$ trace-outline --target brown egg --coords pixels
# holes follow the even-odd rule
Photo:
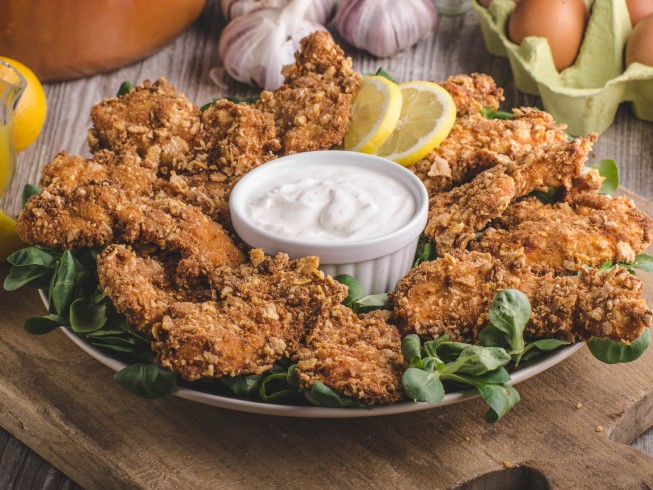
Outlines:
[[[639,22],[634,28],[627,43],[626,52],[626,66],[636,62],[653,67],[653,13]]]
[[[549,44],[556,69],[560,71],[572,65],[578,55],[589,16],[587,6],[583,0],[522,0],[515,8],[510,18],[508,32],[510,40],[517,44],[521,44],[525,37],[536,36],[546,38]]]
[[[626,2],[630,16],[632,25],[634,26],[639,23],[642,19],[653,13],[653,0],[626,0]]]

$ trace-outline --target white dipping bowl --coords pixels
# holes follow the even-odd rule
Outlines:
[[[326,274],[333,276],[347,274],[355,277],[362,285],[365,295],[388,292],[394,289],[398,281],[412,266],[420,234],[426,226],[428,211],[428,194],[422,182],[411,172],[395,162],[379,157],[356,152],[328,150],[330,151],[305,152],[286,156],[265,164],[246,174],[231,191],[230,206],[233,227],[240,238],[251,247],[263,249],[269,256],[284,252],[294,259],[317,255],[320,259],[320,269]],[[349,166],[376,171],[404,186],[414,199],[415,210],[412,216],[395,230],[383,235],[368,239],[333,241],[307,241],[279,236],[261,228],[249,219],[247,209],[251,196],[265,188],[271,177],[281,173],[291,175],[295,169],[310,170],[309,175],[319,176],[326,166],[344,163]]]

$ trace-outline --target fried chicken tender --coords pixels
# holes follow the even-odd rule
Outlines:
[[[198,209],[171,198],[158,198],[154,200],[127,204],[118,208],[115,213],[118,223],[117,231],[119,239],[128,243],[138,243],[153,244],[163,250],[178,251],[182,257],[176,274],[189,280],[208,273],[217,266],[229,266],[234,267],[244,262],[244,255],[220,225],[209,218]]]
[[[570,187],[573,176],[579,176],[596,136],[590,136],[569,142],[557,143],[531,154],[525,154],[516,161],[495,153],[483,151],[484,158],[496,159],[496,165],[478,175],[470,182],[447,192],[433,196],[429,204],[429,217],[425,231],[426,235],[434,241],[440,254],[459,248],[464,249],[475,236],[493,220],[501,216],[512,201],[535,190],[550,187]]]
[[[157,178],[156,163],[153,168],[150,163],[142,159],[131,150],[118,156],[107,150],[100,150],[90,160],[63,152],[59,153],[43,170],[43,176],[40,184],[42,188],[50,188],[55,192],[71,193],[81,185],[104,183],[118,189],[131,199],[149,197],[154,199],[168,196],[197,207],[210,218],[230,229],[229,195],[238,178],[231,178],[224,173],[224,168],[219,171],[206,171],[192,175],[180,175],[173,171],[167,179]],[[231,172],[237,172],[234,167],[229,167]]]
[[[72,192],[79,186],[93,182],[109,181],[116,185],[130,197],[142,196],[151,194],[157,180],[155,171],[135,153],[130,151],[117,155],[107,150],[100,150],[89,160],[82,157],[61,152],[48,164],[44,167],[40,184],[41,188],[51,188],[66,192]]]
[[[569,201],[550,205],[544,204],[535,198],[529,198],[510,206],[516,208],[508,217],[500,219],[508,227],[504,228],[491,228],[485,231],[478,240],[471,242],[471,249],[489,253],[495,257],[500,258],[523,252],[526,265],[530,266],[532,271],[539,274],[551,271],[556,273],[575,272],[584,266],[597,267],[606,262],[633,262],[638,254],[644,252],[653,240],[653,220],[636,208],[632,200],[621,197],[610,197],[593,193],[571,194]]]
[[[565,125],[556,125],[550,114],[534,109],[523,108],[512,110],[515,118],[511,120],[488,119],[479,114],[462,117],[458,117],[450,133],[445,140],[423,159],[408,169],[415,173],[426,186],[430,196],[450,189],[467,181],[482,171],[498,163],[496,159],[487,158],[485,151],[489,151],[515,159],[549,145],[566,141]]]
[[[488,323],[488,310],[497,293],[508,288],[518,289],[529,297],[532,307],[531,319],[525,330],[525,338],[556,338],[573,342],[599,337],[628,343],[638,338],[646,327],[653,325],[653,314],[642,297],[642,282],[620,266],[603,272],[594,269],[585,269],[575,276],[554,277],[550,274],[543,276],[535,276],[517,260],[507,264],[485,253],[456,251],[434,261],[424,263],[410,271],[400,282],[390,298],[398,326],[404,335],[415,333],[428,338],[436,338],[447,333],[455,341],[474,342],[478,340],[478,332]]]
[[[180,200],[185,203],[198,207],[206,215],[226,228],[231,230],[231,220],[229,204],[229,199],[231,191],[236,182],[226,179],[224,173],[207,171],[193,175],[179,175],[173,172],[168,180],[161,180],[157,182],[160,190],[165,194]]]
[[[503,89],[496,86],[494,79],[486,74],[473,73],[469,75],[464,74],[453,76],[442,82],[436,82],[448,91],[454,100],[457,110],[458,117],[466,115],[477,114],[484,108],[494,111],[498,110],[502,101],[504,100]]]
[[[177,162],[186,162],[194,145],[201,125],[199,108],[167,82],[163,77],[153,83],[147,80],[124,95],[106,99],[91,109],[91,119],[94,127],[89,130],[88,140],[92,153],[106,148],[119,154],[128,149],[134,150],[143,158],[149,157],[158,161],[165,167],[174,167]]]
[[[30,198],[18,218],[16,228],[18,234],[24,242],[33,245],[37,244],[58,249],[70,249],[78,247],[89,247],[97,245],[105,245],[113,241],[115,224],[114,211],[120,202],[126,199],[117,187],[106,182],[82,184],[70,192],[48,186],[37,195]]]
[[[161,321],[162,317],[168,313],[171,304],[183,301],[205,301],[211,298],[209,292],[204,290],[191,290],[179,288],[174,284],[174,273],[175,265],[171,263],[164,263],[159,256],[140,256],[128,246],[114,244],[109,246],[98,256],[97,269],[100,286],[119,312],[124,314],[130,327],[142,335],[150,337],[153,324]]]
[[[69,193],[53,188],[46,188],[39,194],[30,198],[17,223],[17,232],[26,243],[48,246],[59,249],[96,246],[117,242],[153,244],[162,249],[177,251],[181,254],[184,267],[192,276],[219,265],[238,265],[244,261],[243,254],[219,225],[211,220],[198,209],[171,198],[141,199],[131,199],[117,187],[107,182],[81,185]]]
[[[260,249],[250,252],[250,263],[234,268],[217,268],[210,277],[211,287],[215,290],[216,300],[199,303],[174,303],[160,324],[155,325],[153,348],[161,365],[189,380],[207,377],[235,376],[241,374],[262,373],[270,369],[277,360],[289,356],[298,349],[299,343],[314,324],[319,323],[327,311],[341,302],[347,295],[346,288],[318,270],[318,260],[315,256],[291,261],[286,254],[278,254],[275,258],[265,257]]]
[[[296,63],[284,68],[285,83],[273,92],[263,91],[256,107],[265,113],[272,115],[276,124],[283,155],[287,154],[317,150],[324,150],[342,143],[348,126],[353,95],[359,85],[360,77],[352,68],[351,58],[344,57],[344,53],[327,32],[315,32],[302,40],[300,50],[296,55]]]
[[[400,400],[403,396],[401,380],[404,369],[404,364],[401,352],[401,338],[396,327],[388,323],[390,312],[378,311],[366,314],[357,315],[350,309],[343,306],[332,308],[324,321],[318,323],[297,353],[298,366],[296,371],[301,388],[310,388],[319,381],[340,394],[359,400],[367,404],[387,404]]]
[[[488,119],[480,115],[459,117],[445,140],[423,159],[408,168],[423,181],[430,196],[450,189],[465,182],[480,172],[496,164],[497,160],[486,158],[484,150],[507,156],[514,160],[525,154],[553,144],[568,141],[564,130],[566,125],[556,125],[550,114],[534,109],[513,109],[514,119]]]
[[[276,157],[276,152],[280,151],[280,144],[276,136],[276,127],[271,116],[262,112],[250,105],[222,100],[217,102],[202,113],[203,128],[194,159],[180,173],[172,171],[166,180],[161,179],[158,183],[158,188],[166,194],[198,207],[211,218],[227,227],[231,227],[231,221],[228,202],[231,190],[242,176],[262,164]]]
[[[218,171],[228,179],[235,179],[242,176],[251,170],[275,157],[281,146],[276,136],[276,128],[272,116],[244,103],[236,103],[226,100],[220,100],[204,111],[201,116],[202,126],[200,149],[196,158],[205,161],[209,170]]]

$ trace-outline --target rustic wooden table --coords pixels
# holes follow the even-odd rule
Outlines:
[[[163,75],[200,105],[216,96],[231,94],[242,95],[253,92],[250,88],[231,83],[227,89],[221,89],[212,82],[208,72],[218,64],[217,45],[223,22],[216,1],[210,1],[199,20],[174,42],[156,54],[138,63],[114,72],[71,82],[48,84],[46,88],[49,110],[44,130],[37,143],[19,156],[16,179],[8,199],[10,211],[18,211],[22,184],[38,181],[41,168],[60,150],[87,155],[86,130],[90,126],[89,111],[91,106],[102,98],[114,94],[123,80],[139,82],[147,78],[155,79]],[[441,17],[437,31],[413,49],[399,54],[393,58],[380,60],[348,48],[360,72],[371,72],[382,66],[400,80],[423,79],[442,79],[454,73],[487,72],[507,91],[504,107],[539,104],[537,99],[517,92],[512,82],[512,77],[507,60],[487,55],[474,12],[458,17]],[[633,117],[628,107],[622,106],[614,124],[600,139],[595,148],[595,158],[613,158],[620,164],[622,185],[653,201],[653,124],[640,121]],[[75,484],[9,434],[0,429],[0,488],[77,488]],[[653,455],[653,431],[649,430],[632,445]],[[8,306],[0,304],[0,311]]]

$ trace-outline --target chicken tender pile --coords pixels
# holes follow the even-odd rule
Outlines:
[[[266,373],[282,359],[294,362],[300,389],[310,389],[319,381],[339,394],[369,405],[393,403],[403,398],[401,378],[406,366],[401,353],[401,337],[414,332],[427,340],[447,334],[455,341],[478,342],[478,332],[487,324],[489,307],[498,291],[516,287],[531,300],[532,316],[525,333],[528,338],[557,338],[574,342],[599,337],[630,343],[651,326],[653,315],[642,298],[642,283],[621,266],[604,271],[593,269],[606,262],[631,262],[653,242],[653,221],[625,198],[601,195],[602,176],[584,167],[596,135],[568,141],[564,125],[556,123],[547,112],[521,107],[497,119],[488,117],[503,101],[503,92],[487,74],[457,75],[439,83],[453,96],[458,117],[447,139],[410,169],[422,180],[430,196],[428,223],[423,233],[436,247],[439,257],[412,269],[391,293],[388,310],[359,314],[342,305],[348,289],[320,271],[317,256],[291,260],[283,253],[268,258],[259,250],[248,250],[230,227],[229,198],[232,188],[246,173],[278,157],[298,152],[329,149],[343,142],[360,76],[328,33],[317,32],[304,39],[292,65],[283,68],[285,83],[276,91],[265,91],[250,105],[220,98],[202,110],[163,78],[144,82],[124,95],[105,99],[91,110],[90,159],[61,152],[43,170],[40,193],[30,198],[18,221],[17,231],[25,242],[62,250],[84,247],[105,247],[96,260],[99,285],[132,329],[150,341],[158,363],[188,381]],[[537,191],[550,191],[554,202],[538,200]]]

